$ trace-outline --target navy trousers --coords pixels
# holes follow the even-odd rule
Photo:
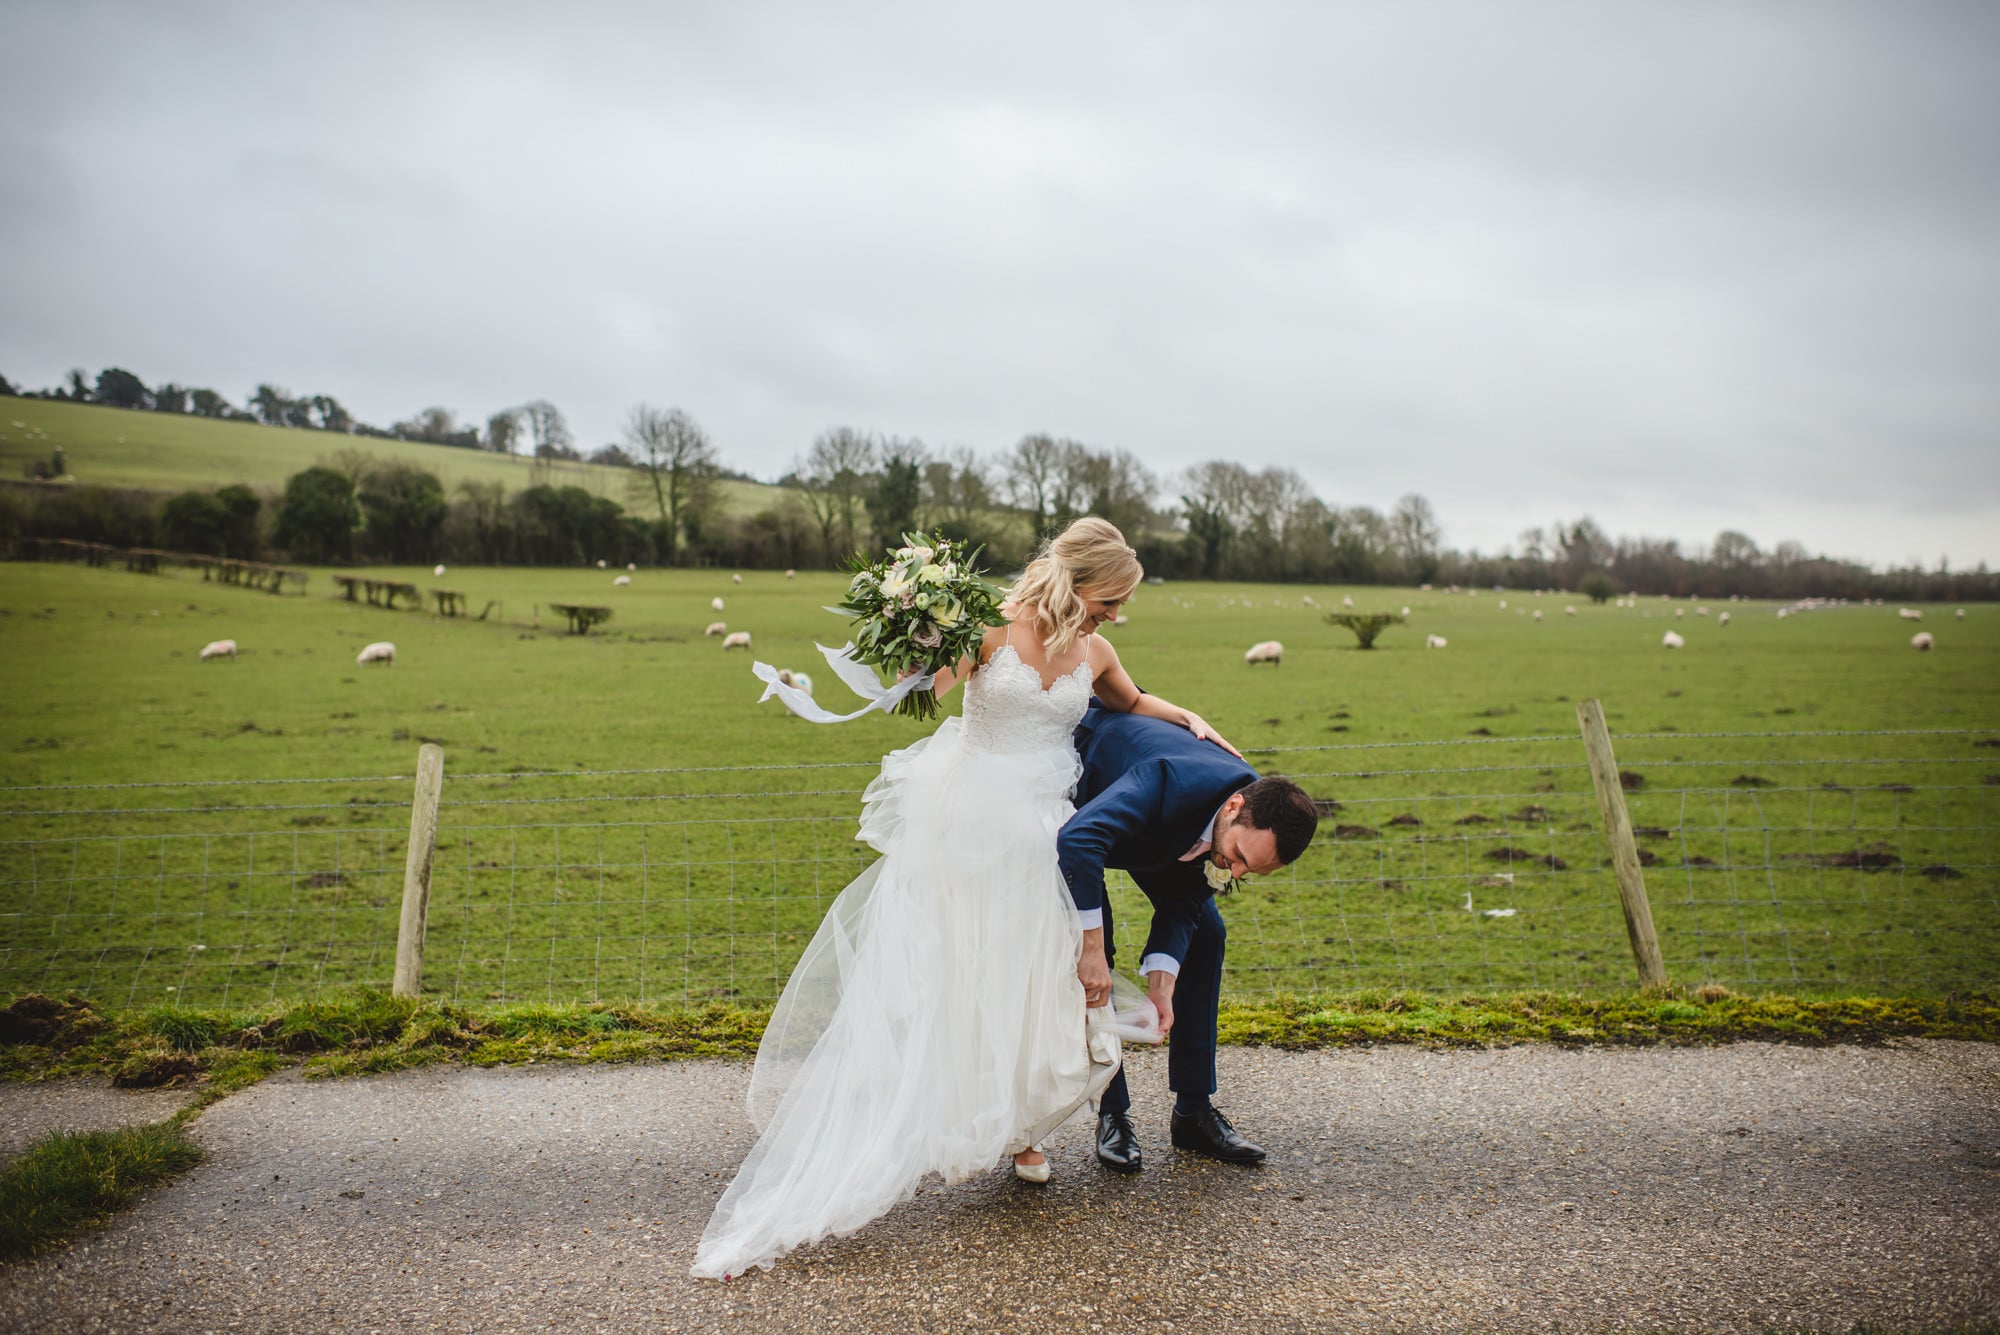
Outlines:
[[[1212,898],[1204,901],[1187,957],[1183,960],[1173,996],[1174,1024],[1169,1037],[1168,1086],[1175,1094],[1213,1095],[1217,1089],[1216,1062],[1219,995],[1227,928]],[[1099,1098],[1098,1113],[1127,1113],[1132,1103],[1122,1067]],[[1107,960],[1115,966],[1112,913],[1108,900],[1104,910],[1104,936]]]

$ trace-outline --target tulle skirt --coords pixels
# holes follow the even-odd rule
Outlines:
[[[1118,1068],[1119,1040],[1111,1026],[1088,1023],[1076,969],[1081,943],[1079,919],[1057,865],[1055,835],[1073,811],[1069,798],[1080,767],[1069,746],[999,753],[969,745],[961,719],[950,718],[931,737],[889,755],[865,795],[860,837],[883,854],[837,897],[787,985],[759,1049],[749,1095],[750,1114],[763,1133],[716,1208],[700,1244],[693,1274],[719,1278],[767,1265],[792,1248],[855,1230],[910,1196],[928,1173],[952,1183],[992,1169],[1001,1157],[1033,1145],[1099,1093]]]

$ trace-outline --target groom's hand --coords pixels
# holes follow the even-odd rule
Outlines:
[[[1102,928],[1084,930],[1082,949],[1077,970],[1079,980],[1084,990],[1087,1006],[1094,1007],[1103,1005],[1109,1000],[1111,992],[1111,976],[1104,946],[1104,932]]]
[[[1147,974],[1148,996],[1159,1015],[1159,1033],[1163,1039],[1169,1034],[1174,1022],[1174,1015],[1172,1001],[1177,976],[1162,970]]]

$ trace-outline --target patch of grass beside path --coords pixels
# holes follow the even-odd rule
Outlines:
[[[189,1139],[179,1118],[164,1122],[115,1130],[49,1134],[38,1139],[20,1156],[0,1169],[0,1261],[11,1261],[43,1251],[85,1229],[99,1225],[145,1190],[192,1168],[202,1157],[200,1149]]]

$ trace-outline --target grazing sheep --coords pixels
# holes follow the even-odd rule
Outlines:
[[[711,600],[711,609],[716,612],[722,612],[724,609],[724,601],[721,597],[716,597]]]
[[[704,631],[704,636],[721,636],[728,633],[728,628],[725,622],[718,621],[709,624]]]
[[[631,563],[629,561],[626,568],[628,572],[636,572],[636,563]]]
[[[1710,615],[1710,609],[1705,606],[1698,606],[1695,610],[1697,616],[1706,617]]]
[[[1405,605],[1400,609],[1400,615],[1407,617],[1411,614],[1411,610],[1409,606]]]
[[[1343,607],[1351,608],[1355,605],[1351,596],[1343,596],[1342,601]]]
[[[1965,619],[1966,614],[1964,608],[1956,609],[1956,619],[1962,621]]]
[[[788,568],[784,573],[784,577],[787,579],[791,579],[795,578],[797,573],[795,569]]]
[[[782,669],[777,673],[778,682],[798,690],[810,697],[813,693],[812,679],[808,674],[787,669]]]
[[[237,643],[231,638],[212,642],[202,648],[199,655],[199,661],[206,661],[212,658],[236,658],[238,651]]]
[[[1573,605],[1566,605],[1564,608],[1564,614],[1567,616],[1573,616],[1577,615],[1577,608]]]
[[[1501,599],[1498,603],[1498,610],[1506,610],[1508,605],[1506,599]]]
[[[377,662],[392,665],[395,659],[395,645],[390,642],[374,642],[364,647],[357,656],[357,666]]]
[[[1685,609],[1676,607],[1674,610],[1674,616],[1677,620],[1683,618],[1685,613]]]
[[[748,650],[751,646],[751,636],[749,632],[738,631],[729,633],[723,638],[722,647],[725,651],[738,648]]]
[[[1910,643],[1913,648],[1920,652],[1931,652],[1934,646],[1933,636],[1928,632],[1920,632],[1913,636]]]
[[[1247,666],[1267,662],[1277,665],[1281,663],[1283,651],[1282,643],[1275,641],[1265,641],[1254,645],[1247,650],[1244,657]]]
[[[1535,622],[1539,622],[1543,619],[1541,609],[1535,609],[1532,613],[1532,620]]]
[[[731,578],[733,584],[739,585],[743,582],[742,577],[740,574],[732,574]]]
[[[1922,610],[1907,608],[1901,608],[1899,611],[1899,617],[1908,620],[1921,621],[1924,616]]]
[[[1664,648],[1677,649],[1684,647],[1685,642],[1682,636],[1670,630],[1663,635],[1662,644]]]
[[[1718,614],[1717,621],[1718,626],[1728,625],[1730,621],[1731,615],[1727,610]]]
[[[614,578],[613,583],[614,587],[623,587],[628,586],[632,583],[630,575],[621,575]]]
[[[603,569],[607,568],[607,562],[603,559],[598,559],[596,562],[596,568]]]
[[[1113,620],[1111,624],[1115,626],[1123,626],[1129,623],[1129,618],[1126,614],[1120,613]]]
[[[1448,642],[1445,637],[1432,634],[1426,636],[1425,649],[1442,649],[1446,647]]]
[[[441,563],[435,566],[433,571],[434,577],[441,577],[445,575],[447,567]]]

